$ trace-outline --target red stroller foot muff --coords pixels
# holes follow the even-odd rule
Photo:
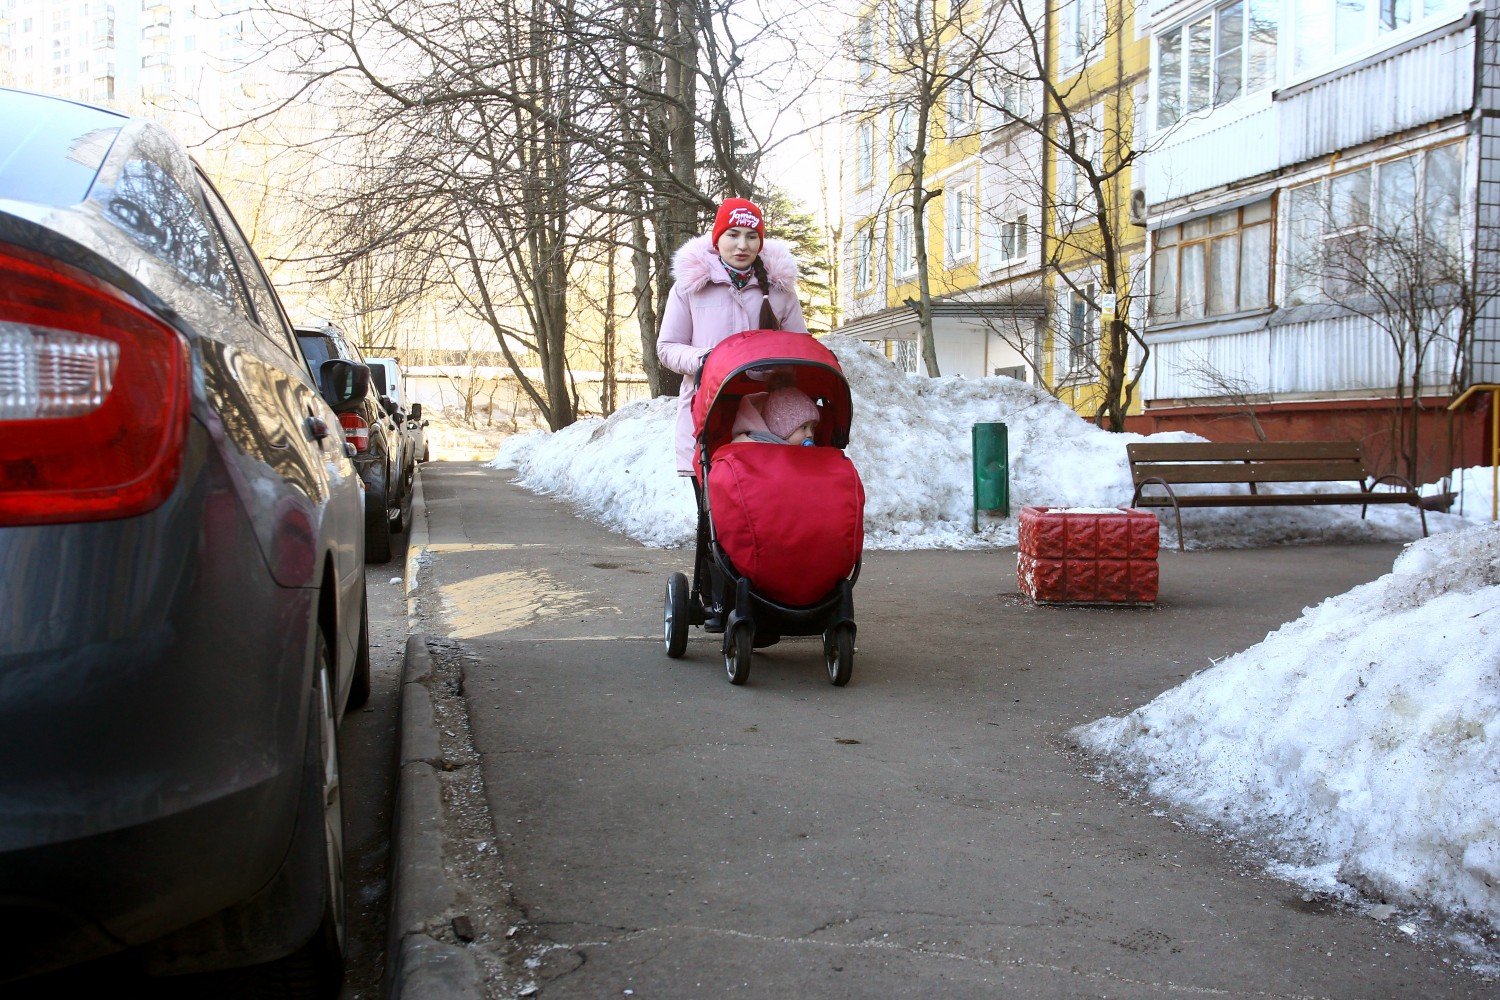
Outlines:
[[[722,650],[729,681],[742,685],[748,678],[752,649],[776,643],[783,635],[821,635],[828,680],[840,687],[851,678],[855,629],[852,592],[862,556],[864,491],[857,470],[845,454],[852,410],[848,387],[835,356],[809,335],[776,331],[747,331],[723,340],[706,358],[694,399],[695,463],[698,473],[698,532],[692,584],[683,573],[673,573],[665,590],[664,641],[668,657],[682,657],[691,624],[723,634]],[[744,399],[762,400],[769,389],[797,388],[816,405],[816,426],[806,448],[763,436],[733,436],[735,420]]]

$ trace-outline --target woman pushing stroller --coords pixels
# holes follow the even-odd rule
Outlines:
[[[682,573],[671,574],[666,591],[663,640],[669,657],[684,656],[690,624],[721,633],[725,668],[731,683],[743,685],[748,677],[752,649],[772,645],[784,635],[821,636],[829,681],[842,686],[851,676],[854,633],[852,589],[858,574],[863,537],[863,486],[846,454],[852,406],[848,386],[833,352],[807,334],[795,292],[795,267],[781,245],[763,240],[763,217],[752,203],[733,198],[720,206],[711,236],[692,241],[679,251],[657,353],[665,365],[684,374],[675,439],[678,472],[692,477],[699,523],[692,585]]]

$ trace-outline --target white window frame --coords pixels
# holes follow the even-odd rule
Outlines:
[[[1154,101],[1157,129],[1167,129],[1183,119],[1274,87],[1277,78],[1283,4],[1277,0],[1229,0],[1202,11],[1156,35],[1153,56]],[[1201,28],[1206,46],[1202,56],[1206,60],[1207,92],[1199,101],[1193,96],[1193,35]],[[1177,57],[1174,88],[1167,88],[1163,52],[1174,40]],[[1252,31],[1256,14],[1269,15],[1270,32],[1267,38],[1257,39]],[[1257,54],[1266,55],[1266,66],[1255,79],[1251,79]],[[1226,29],[1237,7],[1240,25],[1232,38]],[[1231,75],[1224,68],[1232,65],[1237,86],[1230,88]],[[1176,91],[1176,104],[1167,99],[1171,89]]]
[[[892,118],[892,149],[894,162],[899,165],[906,164],[914,157],[916,142],[916,129],[915,112],[908,106],[904,105],[894,110]]]
[[[1316,246],[1319,264],[1327,246],[1336,241],[1356,239],[1373,225],[1386,226],[1391,215],[1404,220],[1411,217],[1414,209],[1427,225],[1429,166],[1432,155],[1441,150],[1453,150],[1459,171],[1455,189],[1460,196],[1449,224],[1457,240],[1464,239],[1466,213],[1471,210],[1467,160],[1464,141],[1439,144],[1290,188],[1285,193],[1289,207],[1300,192],[1316,191],[1316,213],[1306,234],[1299,235],[1291,230],[1299,222],[1289,208],[1278,255],[1285,272],[1286,306],[1337,301],[1348,291],[1329,284],[1336,276],[1321,272],[1309,273],[1291,257],[1304,245]],[[1330,228],[1337,208],[1332,201],[1334,184],[1368,173],[1367,220],[1351,219],[1351,224],[1339,229]],[[1380,202],[1381,172],[1408,161],[1413,163],[1415,176],[1412,205],[1402,204],[1390,210]]]
[[[1064,73],[1071,73],[1099,59],[1103,54],[1103,41],[1106,31],[1106,10],[1103,0],[1067,0],[1059,13],[1059,61]]]
[[[1429,9],[1424,0],[1413,0],[1405,6],[1409,16],[1404,22],[1396,23],[1397,4],[1376,0],[1363,0],[1365,8],[1355,14],[1353,2],[1329,0],[1287,0],[1284,6],[1292,36],[1288,54],[1289,73],[1284,78],[1289,83],[1312,76],[1380,50],[1405,37],[1412,37],[1440,22],[1457,16],[1469,5],[1461,0],[1439,0]]]
[[[874,127],[871,121],[866,120],[858,123],[856,127],[856,172],[857,186],[861,188],[869,187],[874,181]]]
[[[854,280],[856,291],[861,293],[870,291],[874,284],[874,234],[873,225],[866,225],[857,231],[855,237]]]
[[[945,192],[944,223],[946,261],[949,267],[972,260],[974,255],[975,192],[973,181],[966,181],[947,184]]]
[[[973,87],[972,73],[955,73],[950,73],[950,79],[945,93],[946,133],[950,140],[973,134],[978,128],[978,103]]]
[[[903,206],[896,209],[893,213],[892,225],[893,229],[893,269],[897,278],[904,278],[917,272],[917,265],[915,249],[915,227],[910,209]]]
[[[867,13],[857,22],[855,41],[855,55],[857,66],[857,72],[860,78],[867,78],[874,74],[876,66],[876,35],[874,13]]]
[[[1058,302],[1060,321],[1054,325],[1053,340],[1053,380],[1055,385],[1067,381],[1076,381],[1089,376],[1088,363],[1090,347],[1098,344],[1099,312],[1088,305],[1088,298],[1098,299],[1097,284],[1092,281],[1082,284],[1082,294],[1065,285],[1060,290]]]
[[[1094,218],[1093,206],[1085,204],[1092,196],[1081,166],[1059,149],[1056,154],[1056,208],[1060,221],[1072,227],[1082,220]],[[1075,120],[1084,154],[1100,174],[1103,169],[1103,104],[1098,102],[1087,109]],[[1066,129],[1066,123],[1059,122],[1058,129]]]

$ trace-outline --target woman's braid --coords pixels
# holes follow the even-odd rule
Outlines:
[[[779,321],[772,308],[770,298],[770,283],[766,269],[760,255],[757,255],[753,262],[752,267],[759,285],[763,292],[763,298],[759,320],[760,329],[776,330],[780,329]]]

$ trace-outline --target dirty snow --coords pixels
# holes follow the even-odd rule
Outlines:
[[[1423,491],[1461,490],[1453,515],[1427,514],[1433,537],[1409,544],[1389,575],[1320,604],[1253,647],[1201,672],[1125,718],[1106,718],[1074,731],[1079,741],[1185,812],[1267,849],[1271,873],[1319,891],[1369,903],[1371,917],[1406,921],[1434,913],[1495,972],[1500,923],[1500,525],[1490,525],[1491,469],[1465,469]],[[1011,379],[918,378],[902,374],[876,352],[846,338],[827,337],[852,386],[856,418],[848,451],[867,486],[866,531],[868,548],[969,548],[1014,545],[1017,520],[983,517],[980,532],[971,531],[970,429],[975,422],[1002,421],[1009,430],[1011,514],[1025,504],[1095,510],[1129,503],[1132,494],[1124,446],[1142,436],[1102,432],[1044,393]],[[559,432],[512,438],[502,446],[493,466],[516,470],[521,485],[566,499],[584,514],[650,546],[691,544],[694,516],[691,489],[674,474],[671,441],[676,400],[657,398]],[[1187,547],[1200,549],[1336,541],[1412,541],[1422,534],[1415,511],[1393,507],[1373,509],[1363,522],[1357,508],[1213,509],[1183,512]],[[1176,545],[1169,514],[1163,520],[1163,544]],[[1153,440],[1189,440],[1190,434],[1162,434]]]
[[[1433,909],[1469,922],[1476,941],[1500,929],[1500,525],[1486,525],[1416,541],[1397,559],[1391,573],[1307,610],[1304,616],[1122,718],[1104,718],[1074,731],[1081,744],[1143,778],[1148,791],[1199,817],[1270,847],[1279,858],[1276,873],[1324,891],[1348,885],[1397,908]]]

